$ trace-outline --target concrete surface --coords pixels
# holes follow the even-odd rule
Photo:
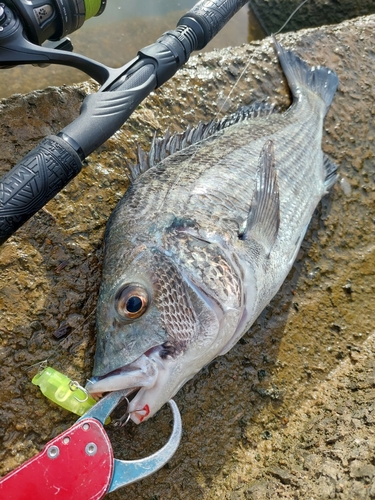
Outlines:
[[[112,499],[229,499],[366,499],[375,497],[375,402],[374,271],[375,267],[374,80],[375,48],[374,43],[375,15],[337,25],[282,35],[280,40],[311,64],[324,64],[337,71],[341,84],[325,123],[323,148],[339,166],[340,180],[315,213],[297,260],[281,290],[247,334],[226,356],[219,358],[187,384],[175,398],[182,412],[184,434],[179,450],[168,465],[152,477],[107,496]],[[95,345],[94,315],[101,269],[103,231],[107,218],[126,188],[125,163],[133,160],[138,141],[147,149],[154,131],[182,130],[187,124],[216,117],[221,106],[230,111],[243,104],[266,98],[286,108],[290,96],[269,39],[260,42],[196,56],[177,76],[148,98],[119,132],[88,159],[80,175],[0,249],[0,441],[1,475],[6,473],[39,451],[47,441],[65,429],[77,419],[46,400],[30,382],[41,361],[48,360],[48,364],[82,383],[90,376]],[[48,133],[56,133],[76,116],[84,93],[90,91],[89,82],[72,87],[54,88],[0,101],[1,173],[6,171]],[[164,408],[154,419],[137,427],[130,424],[122,429],[108,428],[118,458],[134,458],[148,454],[163,444],[170,431],[170,413]],[[55,339],[57,329],[64,337]]]

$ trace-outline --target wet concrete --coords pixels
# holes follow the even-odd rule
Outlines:
[[[107,496],[112,499],[214,499],[317,498],[362,499],[375,497],[374,436],[375,395],[374,334],[375,205],[374,142],[375,135],[374,44],[375,15],[338,25],[280,36],[280,40],[312,64],[325,64],[338,71],[340,86],[325,123],[323,148],[340,167],[340,181],[317,209],[296,262],[281,290],[241,341],[226,356],[219,358],[188,383],[175,398],[182,412],[184,433],[180,448],[167,466],[150,478]],[[290,96],[269,39],[243,47],[226,49],[194,58],[177,76],[147,99],[121,130],[89,159],[80,175],[0,249],[1,373],[0,392],[2,440],[0,450],[2,475],[39,451],[44,443],[73,423],[76,418],[48,402],[30,382],[42,359],[82,384],[91,373],[95,343],[94,313],[100,277],[104,224],[126,187],[125,160],[133,160],[137,141],[146,148],[155,130],[180,130],[188,124],[216,116],[221,106],[229,110],[267,97],[286,108]],[[88,83],[71,88],[52,89],[2,101],[0,121],[2,148],[0,171],[6,170],[48,133],[56,132],[75,117]],[[141,457],[158,448],[168,437],[171,416],[165,408],[154,419],[137,427],[131,424],[123,429],[108,428],[118,458]],[[53,336],[57,329],[67,334],[59,341]],[[248,62],[246,74],[233,86]]]

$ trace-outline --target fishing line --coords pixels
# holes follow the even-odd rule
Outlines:
[[[212,122],[218,121],[218,117],[235,89],[243,76],[248,69],[251,63],[251,58],[249,55],[248,61],[245,66],[241,73],[232,87],[221,106],[213,117]],[[180,178],[186,173],[180,171],[177,175],[175,180],[171,186],[167,191],[161,200],[159,200],[159,204],[158,209],[163,206],[169,194],[173,189],[174,187],[179,185]],[[295,9],[282,26],[275,34],[276,36],[283,29],[295,14],[308,0],[303,0],[303,2]],[[189,159],[187,163],[188,165],[192,162],[195,157],[197,153],[197,148],[192,154]]]
[[[274,36],[279,34],[282,30],[289,22],[302,6],[307,3],[308,0],[304,0],[291,14],[282,26],[277,32],[273,34]]]
[[[217,117],[218,117],[226,104],[230,98],[230,97],[240,81],[244,74],[247,70],[250,65],[251,59],[249,58],[247,63],[245,67],[241,73],[221,106],[217,112],[214,118],[215,121]],[[306,4],[309,0],[303,0],[303,2],[298,5],[281,27],[276,33],[270,35],[274,36],[278,35],[285,27],[290,21],[302,6]]]

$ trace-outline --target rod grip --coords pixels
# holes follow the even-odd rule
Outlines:
[[[250,0],[201,0],[186,14],[179,20],[178,25],[186,25],[191,27],[199,36],[199,44],[196,50],[202,50],[207,44],[223,27],[236,13],[241,8]]]
[[[73,148],[58,136],[49,136],[44,139],[0,180],[0,245],[6,241],[13,233],[62,189],[73,177],[79,173],[82,167],[80,158]]]

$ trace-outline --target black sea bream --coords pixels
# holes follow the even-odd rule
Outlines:
[[[324,67],[311,67],[275,41],[278,57],[293,95],[293,104],[285,113],[274,113],[270,106],[262,105],[245,108],[218,123],[200,126],[181,135],[154,142],[148,158],[141,157],[139,171],[148,163],[149,169],[137,177],[110,217],[105,237],[105,260],[97,314],[97,345],[93,382],[88,388],[93,394],[131,387],[140,388],[130,405],[132,419],[138,423],[150,417],[205,365],[217,356],[225,354],[248,329],[279,289],[292,266],[312,215],[321,198],[336,180],[336,167],[321,150],[323,121],[337,88],[338,78],[333,71]],[[166,157],[167,148],[177,152]]]

